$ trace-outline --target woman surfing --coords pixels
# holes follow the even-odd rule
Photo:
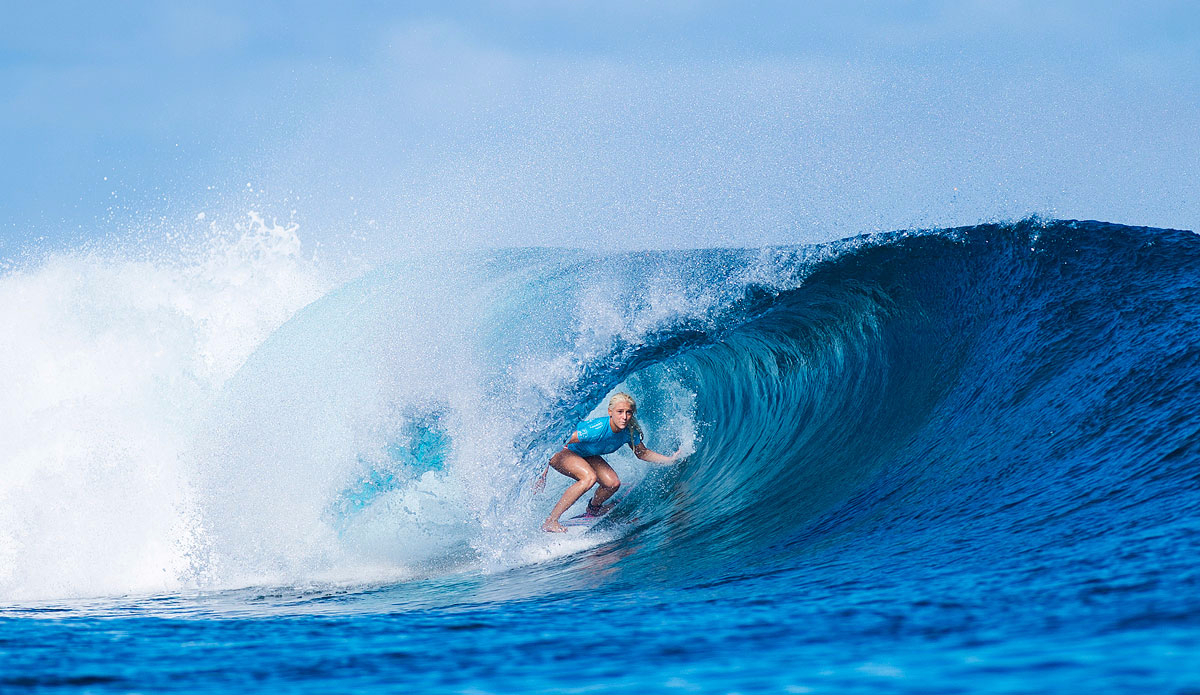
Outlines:
[[[679,452],[668,457],[648,449],[643,443],[643,433],[636,419],[636,403],[630,394],[618,392],[609,399],[608,415],[581,422],[562,450],[553,455],[534,486],[535,494],[543,488],[550,468],[576,480],[564,493],[542,526],[544,531],[561,533],[567,531],[559,521],[560,516],[596,483],[600,484],[583,516],[601,516],[609,511],[613,506],[603,504],[619,489],[620,481],[615,471],[601,456],[615,451],[627,443],[638,458],[651,463],[666,464],[675,462]]]

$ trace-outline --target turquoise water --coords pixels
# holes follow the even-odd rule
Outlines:
[[[173,457],[187,493],[173,499],[172,542],[144,539],[107,517],[92,546],[115,534],[139,548],[140,574],[104,557],[81,570],[69,548],[49,557],[29,547],[41,527],[4,527],[10,569],[0,577],[0,684],[6,690],[332,692],[820,692],[841,693],[1200,692],[1200,521],[1200,240],[1191,232],[1034,220],[1015,224],[861,237],[823,246],[598,256],[549,250],[497,251],[437,269],[392,266],[325,293],[269,334],[194,415]],[[617,387],[635,393],[652,448],[689,454],[681,464],[656,469],[614,454],[626,496],[608,518],[583,537],[563,539],[536,530],[567,479],[535,497],[528,484],[571,429]],[[48,474],[23,483],[64,510],[61,483]],[[84,472],[103,487],[132,453]],[[102,512],[77,499],[83,519]]]

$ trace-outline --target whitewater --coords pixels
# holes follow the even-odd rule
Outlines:
[[[323,265],[294,228],[255,216],[191,249],[165,256],[93,249],[51,253],[6,266],[0,281],[0,689],[83,688],[90,692],[243,691],[647,692],[1187,692],[1200,686],[1200,521],[1200,237],[1188,231],[1049,219],[864,235],[816,245],[605,253],[543,248],[412,254],[346,280]],[[618,389],[635,394],[650,447],[684,455],[676,466],[648,466],[625,451],[608,458],[624,480],[619,506],[588,534],[566,538],[540,532],[541,522],[568,480],[557,475],[539,496],[531,485],[551,454]]]

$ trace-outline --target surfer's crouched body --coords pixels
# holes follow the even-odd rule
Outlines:
[[[643,433],[635,417],[636,403],[628,393],[616,393],[609,399],[608,417],[600,417],[580,423],[576,431],[560,451],[552,457],[535,485],[535,490],[540,490],[544,485],[549,468],[575,479],[575,483],[569,486],[542,526],[543,530],[553,532],[565,532],[565,528],[559,523],[560,516],[596,483],[600,484],[587,508],[587,516],[601,516],[613,506],[603,504],[620,488],[620,481],[615,471],[601,456],[613,452],[628,444],[639,459],[654,463],[672,463],[678,455],[666,456],[648,449],[643,443]]]

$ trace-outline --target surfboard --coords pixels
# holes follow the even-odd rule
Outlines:
[[[568,518],[560,518],[560,523],[567,531],[567,535],[577,535],[585,533],[613,512],[611,508],[605,515],[588,517],[577,514]],[[626,483],[616,495],[607,502],[614,507],[629,498],[638,481],[631,483]],[[586,510],[586,503],[579,503],[583,510]]]
[[[560,519],[560,524],[567,530],[567,534],[572,535],[582,534],[606,517],[607,515],[582,517],[581,516],[565,519]]]

